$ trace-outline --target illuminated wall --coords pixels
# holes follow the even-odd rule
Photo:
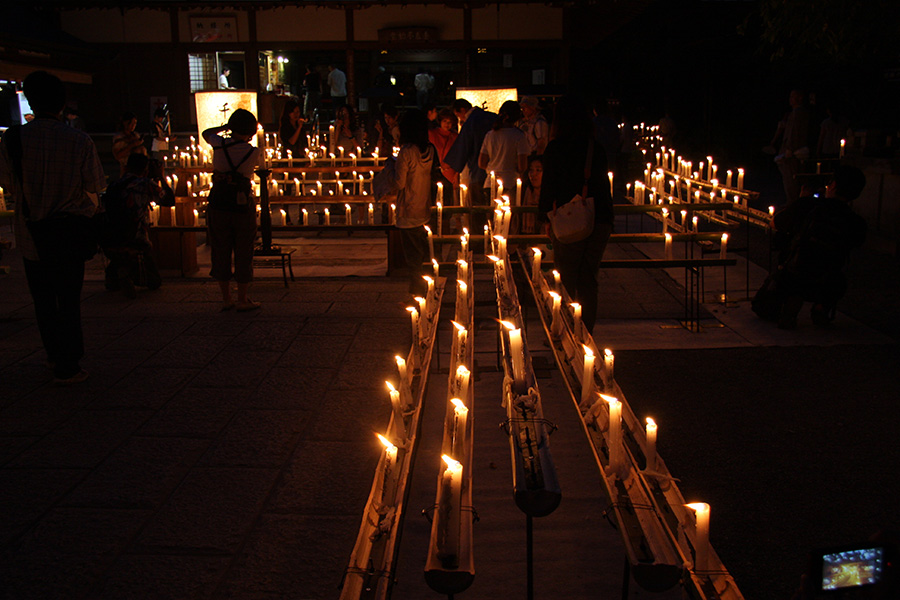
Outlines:
[[[487,111],[496,113],[504,102],[508,100],[518,101],[518,94],[516,88],[491,88],[472,87],[468,88],[456,88],[456,99],[463,98],[467,100],[474,106],[485,108]]]
[[[219,126],[227,123],[228,119],[235,110],[242,108],[258,116],[257,107],[257,92],[242,90],[236,90],[232,91],[224,90],[221,91],[198,92],[194,94],[197,118],[199,143],[203,147],[208,149],[209,147],[199,134],[207,128]],[[257,145],[254,138],[253,144]]]

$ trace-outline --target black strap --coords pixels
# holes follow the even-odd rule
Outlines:
[[[255,149],[252,146],[245,156],[239,161],[237,165],[234,165],[230,157],[228,150],[230,147],[240,142],[235,142],[227,145],[223,144],[222,148],[223,148],[226,160],[228,163],[231,171],[234,172],[248,159]]]

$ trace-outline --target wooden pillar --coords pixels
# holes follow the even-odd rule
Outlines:
[[[463,35],[465,51],[464,80],[466,86],[472,85],[472,58],[474,51],[472,44],[472,8],[467,4],[463,10]]]
[[[347,102],[355,111],[357,107],[356,99],[355,68],[354,50],[353,49],[355,39],[354,28],[354,8],[345,8],[345,15],[346,37],[346,65],[347,87]]]

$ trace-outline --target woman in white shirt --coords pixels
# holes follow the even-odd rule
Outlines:
[[[484,139],[479,156],[479,167],[483,169],[489,174],[494,172],[496,180],[502,181],[505,190],[514,190],[516,181],[525,171],[527,167],[527,160],[530,150],[525,134],[516,125],[522,116],[519,104],[514,101],[506,101],[501,107],[492,130],[487,133]],[[485,198],[491,198],[491,178],[487,177],[485,181]]]

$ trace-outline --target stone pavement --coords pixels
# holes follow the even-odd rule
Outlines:
[[[207,279],[167,279],[162,289],[131,300],[103,290],[98,261],[92,264],[84,295],[87,383],[70,389],[52,386],[18,259],[14,251],[3,258],[14,270],[0,282],[0,598],[334,598],[355,538],[379,450],[373,433],[386,425],[390,411],[383,381],[393,375],[393,356],[409,348],[405,281],[388,277],[303,278],[284,289],[278,272],[265,272],[252,294],[264,307],[253,313],[218,312],[217,287]],[[748,598],[785,598],[802,571],[803,551],[855,534],[864,538],[877,526],[895,527],[898,459],[891,432],[896,430],[897,341],[842,314],[834,331],[819,332],[804,320],[797,332],[781,332],[747,314],[746,303],[704,306],[701,334],[678,328],[683,290],[660,270],[605,271],[597,343],[617,351],[617,379],[638,415],[654,414],[660,424],[660,451],[688,496],[712,503],[712,541]],[[606,504],[562,382],[551,370],[541,382],[547,417],[561,426],[551,440],[564,495],[557,513],[535,522],[537,598],[582,598],[620,596],[623,557],[618,535],[601,517]],[[479,280],[476,399],[476,578],[467,598],[524,597],[524,520],[511,502],[508,445],[496,426],[503,419],[494,356],[496,311],[485,274]],[[396,598],[433,598],[421,575],[429,526],[417,512],[432,504],[437,471],[435,423],[439,422],[447,374],[432,372],[426,416],[402,544]],[[609,256],[654,253],[658,248],[611,247]],[[541,336],[532,310],[526,334],[531,341]],[[447,326],[441,332],[441,351],[449,349]],[[630,597],[652,597],[632,584]]]

